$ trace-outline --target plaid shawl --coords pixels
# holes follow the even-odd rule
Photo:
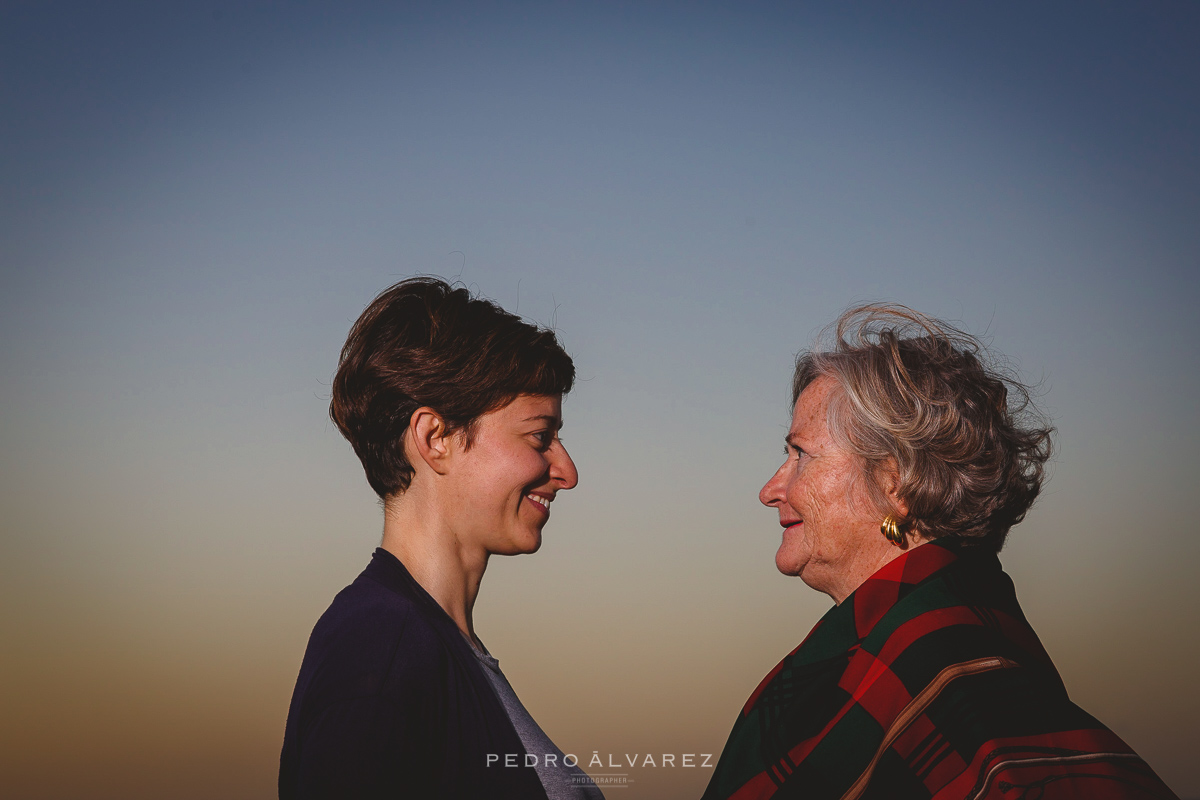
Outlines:
[[[940,540],[911,549],[884,567],[821,619],[805,640],[762,680],[737,719],[703,800],[883,798],[937,800],[1172,798],[1176,797],[1122,740],[1070,701],[1060,677],[1019,607],[1012,584],[993,553]]]

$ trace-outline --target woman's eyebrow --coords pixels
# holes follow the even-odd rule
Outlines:
[[[557,429],[561,429],[563,425],[563,421],[559,417],[552,415],[536,415],[527,418],[522,421],[529,422],[543,420],[553,426]]]
[[[785,438],[785,443],[789,446],[799,451],[809,452],[809,448],[800,441],[800,437],[794,433],[789,433]]]

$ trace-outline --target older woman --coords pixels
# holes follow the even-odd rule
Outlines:
[[[577,470],[557,434],[562,424],[561,396],[571,389],[575,368],[554,335],[436,278],[413,278],[390,287],[370,304],[350,331],[332,387],[331,417],[354,448],[383,507],[383,538],[366,569],[336,597],[314,628],[298,677],[287,720],[279,780],[280,800],[351,798],[604,800],[589,778],[558,749],[528,713],[474,629],[473,612],[489,557],[537,552],[556,495],[577,485]]]
[[[840,317],[832,349],[802,353],[793,381],[793,419],[786,438],[786,461],[761,490],[760,501],[778,511],[783,532],[775,566],[836,601],[804,641],[763,679],[740,713],[708,787],[704,800],[880,798],[1040,798],[1170,798],[1174,795],[1124,742],[1069,700],[1061,679],[1019,607],[1013,586],[996,557],[1011,526],[1021,521],[1040,490],[1052,431],[1036,417],[1023,386],[987,364],[977,340],[937,321],[898,306],[863,306]]]

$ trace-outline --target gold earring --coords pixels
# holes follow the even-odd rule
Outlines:
[[[905,534],[898,523],[894,515],[888,514],[881,524],[880,529],[885,538],[894,545],[898,547],[903,547],[905,540]]]

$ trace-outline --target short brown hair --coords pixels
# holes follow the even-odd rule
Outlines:
[[[530,324],[488,300],[475,297],[463,286],[452,286],[439,278],[421,276],[399,282],[377,296],[354,324],[343,347],[333,383],[330,416],[359,457],[372,489],[382,498],[406,491],[415,473],[404,452],[403,440],[413,412],[424,405],[434,409],[444,418],[450,431],[464,431],[469,446],[474,424],[482,414],[501,408],[520,394],[557,395],[569,393],[575,374],[572,360],[560,345],[553,331]]]
[[[1053,430],[1032,402],[1029,388],[995,360],[977,338],[903,306],[875,304],[851,308],[838,318],[832,347],[805,351],[797,358],[792,397],[793,405],[806,387],[819,377],[833,377],[838,387],[829,402],[828,425],[838,442],[863,459],[867,492],[883,516],[895,512],[878,481],[880,468],[893,462],[899,473],[898,497],[908,506],[908,517],[900,521],[929,538],[953,536],[999,550],[1011,526],[1020,522],[1041,490]]]

